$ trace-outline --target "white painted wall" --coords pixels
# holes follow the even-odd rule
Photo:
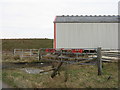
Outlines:
[[[96,48],[100,46],[105,49],[118,49],[118,23],[56,23],[56,48]]]

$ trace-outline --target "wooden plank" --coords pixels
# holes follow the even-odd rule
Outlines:
[[[39,72],[42,73],[47,72],[55,70],[55,68],[51,68],[53,69],[46,70]]]

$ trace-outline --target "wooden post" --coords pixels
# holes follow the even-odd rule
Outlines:
[[[98,71],[98,75],[102,75],[102,60],[101,51],[101,47],[98,47],[97,52],[97,59]]]
[[[61,62],[62,60],[62,55],[63,57],[62,51],[61,49]]]
[[[14,57],[15,55],[16,49],[14,49],[14,53],[13,51]]]
[[[22,48],[21,51],[22,49],[21,56],[21,60],[22,60],[24,55],[23,54],[24,52]]]
[[[57,73],[57,72],[60,68],[62,66],[63,62],[60,62],[60,64],[58,66],[51,75],[52,78],[54,78],[54,77]]]
[[[40,52],[38,48],[38,60],[40,60]]]
[[[76,55],[76,59],[78,60],[78,52]]]
[[[40,60],[40,53],[38,48],[38,60]]]
[[[30,49],[30,58],[32,55],[32,49]]]
[[[65,78],[64,82],[67,82],[68,78],[68,64],[67,62],[65,69]]]

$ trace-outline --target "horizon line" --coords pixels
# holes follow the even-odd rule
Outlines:
[[[1,39],[54,39],[52,38],[0,38]]]

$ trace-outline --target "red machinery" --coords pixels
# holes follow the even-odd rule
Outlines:
[[[47,49],[44,51],[52,53],[56,51],[55,49]]]
[[[71,49],[72,53],[83,53],[83,49],[72,49],[72,51]]]

